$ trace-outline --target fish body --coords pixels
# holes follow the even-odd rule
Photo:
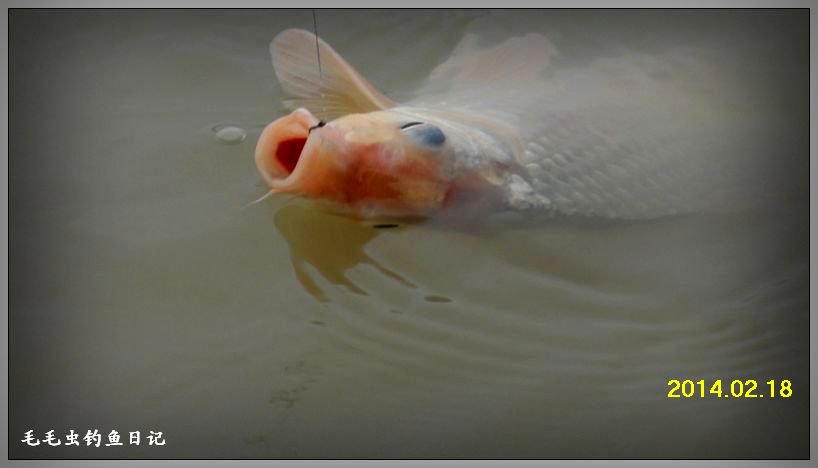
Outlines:
[[[256,151],[257,167],[274,192],[295,193],[359,217],[433,216],[450,211],[512,210],[626,219],[640,219],[703,211],[720,211],[764,203],[777,196],[777,174],[764,164],[771,153],[783,148],[770,145],[786,137],[786,132],[762,112],[752,109],[727,76],[688,51],[658,57],[638,56],[603,59],[581,68],[548,70],[558,51],[544,36],[533,34],[515,37],[492,47],[475,50],[476,38],[468,35],[448,60],[436,68],[415,99],[399,104],[384,96],[327,44],[305,30],[286,30],[271,42],[272,63],[293,112],[272,122],[260,136]],[[315,43],[319,43],[324,75],[318,76]]]

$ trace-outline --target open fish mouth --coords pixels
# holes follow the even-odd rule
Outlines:
[[[255,156],[256,166],[270,187],[275,191],[295,191],[308,163],[311,155],[315,154],[315,148],[319,143],[317,133],[309,131],[322,122],[306,109],[300,108],[287,115],[276,119],[265,128],[260,136],[256,147]]]

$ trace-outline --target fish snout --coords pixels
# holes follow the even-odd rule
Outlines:
[[[257,143],[255,154],[255,160],[257,168],[268,184],[274,189],[284,189],[286,184],[297,170],[311,133],[310,129],[319,125],[321,121],[306,109],[299,108],[287,115],[279,118],[268,125],[262,132]]]

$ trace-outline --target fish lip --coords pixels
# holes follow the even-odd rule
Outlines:
[[[313,155],[320,144],[319,132],[309,130],[319,124],[320,120],[305,108],[298,108],[287,115],[280,117],[265,127],[260,136],[256,145],[255,158],[257,169],[269,186],[275,191],[295,191],[298,187],[306,166],[305,162]],[[276,158],[277,150],[283,141],[302,138],[306,140],[301,150],[294,168],[291,172]]]

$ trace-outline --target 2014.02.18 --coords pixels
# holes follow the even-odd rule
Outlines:
[[[667,394],[668,398],[703,398],[707,397],[720,398],[790,398],[793,392],[791,380],[768,380],[764,386],[759,387],[758,381],[754,379],[741,380],[737,379],[732,380],[729,384],[723,383],[722,379],[717,379],[708,385],[703,378],[697,381],[672,379],[668,381],[669,390]]]

